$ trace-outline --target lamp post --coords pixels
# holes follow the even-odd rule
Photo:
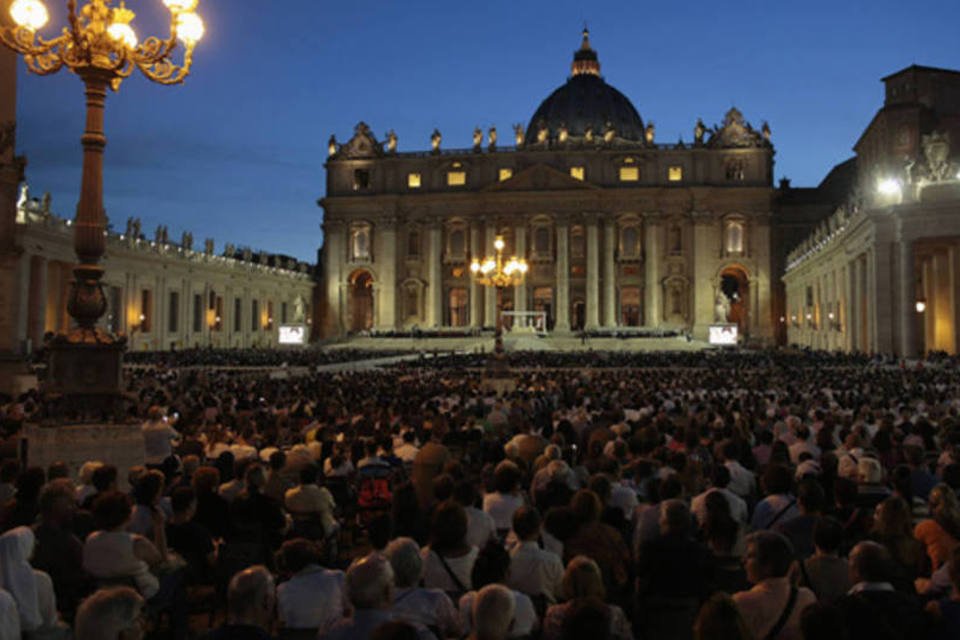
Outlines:
[[[507,368],[504,354],[503,341],[502,296],[504,287],[521,285],[528,268],[527,262],[514,256],[504,263],[503,254],[505,244],[502,236],[497,235],[494,242],[495,255],[485,257],[481,260],[474,258],[470,266],[471,273],[478,284],[495,288],[496,297],[495,347],[490,369],[493,377],[505,377]]]
[[[82,181],[74,226],[74,248],[78,259],[66,309],[77,325],[65,334],[57,335],[51,344],[47,388],[51,392],[74,398],[100,399],[101,403],[117,396],[121,387],[122,361],[125,339],[95,326],[108,305],[101,284],[103,269],[99,263],[105,251],[106,222],[103,206],[103,152],[106,145],[103,124],[107,88],[114,90],[137,68],[151,81],[168,85],[181,83],[190,72],[194,47],[204,33],[203,22],[195,11],[200,0],[162,0],[171,12],[169,36],[165,39],[152,36],[139,43],[131,24],[135,16],[122,0],[89,0],[78,9],[76,0],[67,0],[68,24],[57,37],[47,40],[37,33],[48,21],[47,9],[41,0],[13,0],[9,10],[14,26],[0,26],[0,42],[23,56],[28,69],[39,75],[50,75],[65,67],[79,76],[85,85],[86,105],[86,127],[81,139],[83,147]],[[182,63],[176,64],[172,57],[181,46],[184,50]]]

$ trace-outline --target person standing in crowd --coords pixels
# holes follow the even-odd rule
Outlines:
[[[163,464],[166,459],[172,455],[174,444],[180,440],[180,433],[170,425],[167,417],[161,406],[153,406],[148,410],[147,419],[143,424],[142,429],[144,440],[144,446],[145,464],[157,468]]]

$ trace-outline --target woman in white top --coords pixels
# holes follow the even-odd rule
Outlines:
[[[166,556],[165,533],[162,518],[155,518],[154,538],[158,541],[157,545],[141,535],[126,531],[132,512],[129,496],[119,492],[110,492],[98,498],[94,506],[94,515],[99,529],[88,536],[83,547],[83,565],[85,570],[97,580],[105,581],[129,579],[145,599],[151,599],[159,590],[159,581],[149,568],[161,564]]]
[[[446,501],[437,506],[433,515],[431,526],[430,544],[422,549],[421,554],[423,561],[423,587],[440,589],[457,597],[452,600],[457,601],[461,595],[472,589],[471,573],[479,550],[466,543],[467,525],[467,518],[463,507],[454,501]]]
[[[503,539],[512,527],[512,520],[514,512],[526,503],[520,492],[520,484],[522,477],[522,473],[515,463],[505,459],[497,465],[494,475],[495,492],[486,494],[483,501],[483,510],[493,518],[499,536]]]
[[[29,563],[35,544],[35,536],[29,527],[17,527],[0,536],[0,588],[8,592],[16,604],[16,609],[19,613],[19,625],[23,633],[27,634],[32,638],[65,638],[67,629],[59,620],[52,582],[48,574],[33,569]],[[4,618],[4,627],[9,618]]]

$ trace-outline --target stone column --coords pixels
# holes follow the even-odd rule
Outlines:
[[[484,317],[483,324],[487,327],[494,328],[496,324],[496,290],[492,287],[484,287]],[[496,233],[496,223],[492,220],[488,218],[485,224],[484,239],[484,244],[482,256],[495,256],[494,244]]]
[[[483,310],[481,296],[481,287],[477,283],[476,278],[471,276],[469,290],[469,323],[471,327],[478,327],[482,326],[482,316]],[[482,260],[483,254],[480,244],[480,231],[476,222],[471,222],[469,229],[469,249],[470,253],[468,263],[475,259]]]
[[[707,339],[708,327],[713,321],[714,304],[717,293],[714,287],[714,271],[717,254],[717,248],[710,240],[716,236],[716,225],[710,213],[694,213],[694,223],[693,227],[694,237],[693,248],[694,270],[693,286],[694,290],[692,316],[694,337],[703,340]]]
[[[871,350],[875,353],[892,353],[896,351],[892,329],[894,318],[894,291],[890,284],[897,275],[893,267],[891,244],[879,238],[870,251],[868,290],[868,298],[874,302],[871,317],[871,334],[873,338]]]
[[[345,263],[346,256],[344,238],[344,227],[340,222],[325,221],[323,225],[324,241],[323,255],[325,282],[325,312],[323,332],[324,337],[340,336],[346,332],[347,328],[343,319],[347,302],[345,280],[348,274],[341,272],[341,266]]]
[[[36,348],[42,345],[46,322],[47,284],[47,260],[40,256],[32,256],[30,263],[29,327],[29,336]]]
[[[376,245],[375,261],[379,278],[377,294],[375,298],[376,314],[375,326],[381,330],[390,330],[396,327],[397,292],[396,279],[397,222],[394,217],[382,221],[380,232],[376,234],[379,241]]]
[[[915,305],[916,297],[916,280],[914,266],[914,260],[912,242],[902,239],[898,244],[898,261],[899,299],[898,303],[899,313],[899,342],[897,352],[901,357],[914,357],[917,353],[916,327],[918,322]]]
[[[510,255],[515,255],[518,259],[526,257],[526,230],[525,221],[521,221],[521,223],[514,228],[514,252]],[[528,311],[527,293],[528,289],[527,279],[530,275],[528,271],[528,276],[524,278],[524,282],[514,288],[514,311]]]
[[[13,298],[18,290],[17,281],[27,276],[18,270],[22,263],[16,249],[16,213],[17,189],[20,178],[21,168],[15,159],[16,93],[16,55],[6,47],[0,46],[0,310],[0,361],[13,359],[19,348],[19,341],[25,337],[20,333],[11,310],[22,306],[22,302]],[[8,3],[0,1],[0,6],[6,11]],[[5,15],[0,23],[8,22]]]
[[[442,236],[439,221],[435,221],[429,226],[428,242],[427,324],[429,328],[441,327],[443,323],[443,297],[442,274]]]
[[[599,288],[599,260],[598,223],[596,214],[592,214],[586,225],[586,240],[587,244],[586,267],[586,310],[585,329],[589,330],[597,328],[599,324],[599,307],[600,303]]]
[[[660,277],[660,264],[661,258],[660,253],[662,237],[662,228],[659,218],[655,216],[647,216],[646,221],[644,245],[644,270],[645,280],[644,325],[652,327],[659,326],[662,322],[662,307]]]
[[[570,332],[569,267],[569,231],[567,221],[558,221],[556,232],[556,272],[555,331],[562,332]]]
[[[848,351],[852,351],[853,347],[852,335],[853,325],[852,305],[853,287],[850,263],[846,263],[842,268],[842,278],[843,292],[839,311],[841,315],[840,320],[842,324],[844,332],[842,343],[843,350]]]
[[[604,310],[603,321],[603,326],[611,328],[615,327],[619,324],[617,320],[616,280],[615,273],[616,239],[616,224],[613,219],[609,219],[604,222],[603,287]]]

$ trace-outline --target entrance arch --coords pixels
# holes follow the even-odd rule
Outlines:
[[[737,324],[740,335],[744,335],[748,332],[750,321],[749,315],[750,303],[749,276],[745,268],[740,265],[731,265],[724,268],[719,275],[719,288],[729,301],[729,310],[727,318],[728,322]]]
[[[349,281],[349,309],[350,313],[349,324],[349,331],[353,333],[370,330],[373,326],[373,277],[369,271],[363,270],[358,270],[351,275]]]

